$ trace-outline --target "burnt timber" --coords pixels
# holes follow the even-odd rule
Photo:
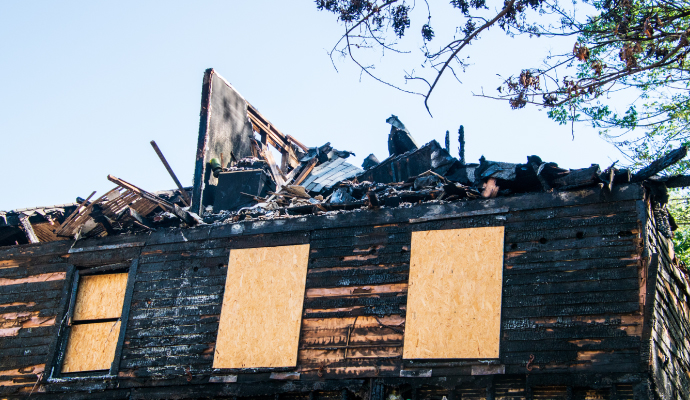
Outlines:
[[[688,154],[683,146],[637,172],[597,166],[567,170],[533,155],[523,165],[482,159],[476,165],[464,159],[464,127],[459,130],[459,160],[450,155],[448,132],[444,147],[434,140],[419,147],[398,117],[391,116],[390,156],[380,162],[372,153],[360,169],[344,161],[352,154],[330,146],[309,147],[280,131],[211,68],[204,75],[194,187],[182,187],[158,146],[151,144],[179,190],[149,192],[119,178],[107,176],[118,187],[104,194],[57,206],[0,212],[0,399],[152,399],[375,400],[690,399],[690,281],[686,266],[675,257],[671,238],[676,225],[667,210],[668,188],[690,187],[690,177],[657,175]],[[418,346],[421,331],[441,337],[440,348],[457,347],[471,356],[429,356],[431,347]],[[245,364],[255,348],[264,356],[282,352],[287,361]],[[299,254],[302,275],[297,277],[286,260]],[[261,252],[274,257],[263,263],[249,257]],[[433,247],[440,242],[446,247],[436,253],[415,244]],[[493,338],[476,341],[475,328]],[[477,241],[467,232],[481,232],[487,236]],[[427,313],[426,325],[416,322],[420,313]],[[268,146],[280,153],[280,163],[274,159]],[[275,312],[290,303],[290,313]],[[269,319],[274,327],[254,323]],[[453,295],[449,302],[437,293]]]
[[[534,193],[461,203],[423,204],[409,208],[366,210],[332,216],[307,216],[291,220],[255,221],[83,240],[73,248],[71,240],[23,245],[0,249],[0,292],[2,308],[0,393],[7,398],[98,398],[103,399],[283,397],[288,398],[378,398],[397,392],[406,398],[549,399],[603,398],[612,399],[688,398],[688,278],[673,260],[672,247],[657,225],[664,223],[649,192],[641,184],[624,184],[607,193],[599,187],[570,192]],[[505,239],[500,358],[488,360],[402,360],[411,231],[504,225]],[[211,368],[226,271],[230,249],[307,243],[311,244],[297,368],[221,370]],[[59,327],[64,321],[73,275],[78,268],[137,263],[124,341],[116,375],[51,378]],[[361,323],[350,332],[355,316]]]

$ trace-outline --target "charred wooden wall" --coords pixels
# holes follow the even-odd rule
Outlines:
[[[220,398],[224,397],[347,398],[355,394],[374,400],[396,388],[405,399],[503,399],[650,398],[650,389],[644,325],[648,265],[642,262],[642,227],[647,219],[640,185],[626,185],[609,193],[596,189],[573,192],[533,194],[446,204],[434,204],[268,221],[248,221],[235,224],[161,231],[145,236],[121,236],[89,241],[25,245],[0,250],[0,358],[0,396],[60,398]],[[499,360],[452,360],[420,361],[402,360],[411,232],[417,230],[446,229],[505,225],[504,267],[500,356]],[[297,368],[270,370],[215,370],[211,367],[230,250],[236,248],[305,244],[311,246]],[[139,260],[118,376],[94,378],[51,378],[50,365],[54,358],[57,328],[64,321],[70,277],[74,269]],[[261,332],[257,332],[257,346],[271,346],[261,341]],[[687,343],[676,344],[687,351]]]
[[[682,270],[674,256],[673,245],[666,213],[663,209],[663,205],[653,200],[647,203],[646,242],[650,273],[649,292],[649,327],[651,334],[649,363],[654,377],[654,387],[657,397],[665,399],[690,399],[690,309],[688,305],[690,301],[690,280],[686,272]]]

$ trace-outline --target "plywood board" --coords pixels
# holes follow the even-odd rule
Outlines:
[[[301,319],[305,289],[309,249],[309,244],[301,245],[231,250],[220,321],[214,357],[213,368],[240,368],[285,367],[296,366]]]
[[[74,313],[73,320],[78,321],[112,318],[119,318],[121,314],[125,295],[128,273],[116,273],[118,274],[94,275],[81,277],[79,281]]]
[[[497,358],[499,354],[504,228],[500,227],[477,228],[413,232],[412,237],[406,325],[404,342],[403,359],[456,359]]]
[[[63,373],[86,371],[105,370],[109,370],[113,362],[120,329],[120,321],[76,325],[72,326],[63,364],[62,369]]]

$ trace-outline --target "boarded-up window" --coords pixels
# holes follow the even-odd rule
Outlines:
[[[120,331],[120,323],[127,284],[128,273],[83,276],[79,279],[74,311],[72,316],[70,332],[61,372],[63,373],[104,370],[110,369],[114,358]]]
[[[460,229],[412,232],[410,271],[403,356],[408,359],[497,358],[499,353],[504,227],[498,227]]]
[[[309,244],[301,245],[231,250],[220,321],[214,356],[213,368],[240,368],[283,367],[296,366],[301,318],[305,289],[309,249]]]

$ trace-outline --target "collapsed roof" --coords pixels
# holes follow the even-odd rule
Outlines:
[[[690,186],[690,176],[660,177],[656,175],[687,155],[687,149],[682,146],[636,173],[612,165],[604,169],[595,164],[581,169],[564,169],[535,155],[528,156],[525,163],[518,164],[480,159],[478,163],[467,163],[464,156],[464,128],[460,127],[458,141],[460,146],[458,159],[451,155],[448,132],[444,147],[434,140],[419,147],[412,134],[395,114],[385,121],[392,125],[388,138],[389,156],[380,162],[374,154],[369,155],[360,168],[346,161],[353,152],[334,149],[330,143],[310,148],[293,137],[282,133],[213,69],[207,69],[203,80],[200,123],[193,187],[183,187],[153,140],[152,145],[177,186],[175,190],[149,192],[119,178],[108,176],[115,188],[92,201],[95,192],[85,199],[78,198],[77,202],[49,207],[0,211],[0,246],[154,231],[161,228],[230,223],[242,220],[286,218],[307,214],[354,212],[361,209],[393,207],[409,207],[424,202],[451,202],[543,191],[567,191],[597,185],[610,192],[616,184],[641,181],[653,186],[682,187]],[[275,161],[272,150],[281,155],[280,162]]]

